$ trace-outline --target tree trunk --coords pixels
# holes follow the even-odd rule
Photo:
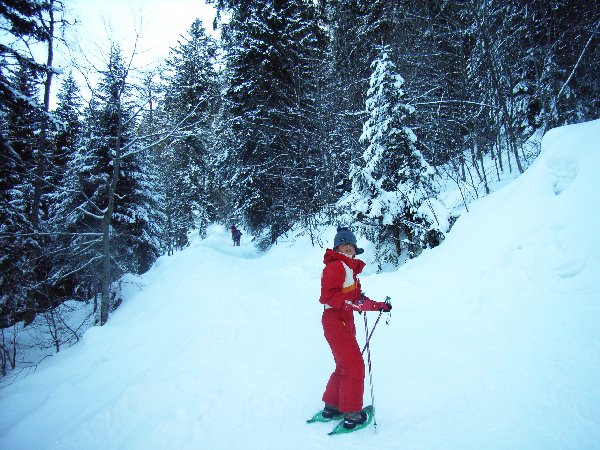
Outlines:
[[[48,116],[50,108],[50,95],[53,73],[52,67],[53,61],[53,39],[55,24],[53,7],[54,1],[52,0],[51,5],[48,11],[49,15],[49,19],[48,26],[46,30],[48,38],[48,49],[46,65],[46,78],[44,84],[44,109],[42,114],[38,144],[36,176],[34,183],[34,191],[31,215],[31,222],[34,230],[38,230],[39,226],[39,219],[44,179],[47,143],[47,136]]]
[[[102,241],[102,273],[101,290],[100,313],[100,325],[104,325],[107,321],[110,307],[110,287],[112,282],[111,259],[111,249],[110,234],[114,209],[114,203],[116,187],[119,177],[121,151],[122,119],[120,97],[117,101],[118,120],[118,124],[115,148],[115,155],[113,163],[113,170],[110,184],[108,190],[108,200],[106,209],[103,216],[102,225],[103,238]]]
[[[481,169],[486,195],[490,193],[489,185],[488,184],[486,171],[483,158],[482,146],[479,143],[477,137],[475,140],[477,161],[476,159],[475,164],[479,164],[481,165]]]

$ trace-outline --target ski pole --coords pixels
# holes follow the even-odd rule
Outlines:
[[[375,328],[381,317],[383,312],[381,311],[380,311],[375,323],[370,333],[369,333],[364,346],[361,352],[361,356],[365,351],[367,349]],[[367,335],[368,329],[364,331]]]
[[[373,414],[373,423],[376,431],[377,425],[375,413],[374,390],[373,386],[372,369],[371,357],[369,343],[367,340],[366,345],[368,360],[368,367],[370,383],[371,401],[372,408]],[[365,335],[368,335],[368,330],[367,315],[363,314],[364,319],[365,331]]]
[[[374,331],[382,315],[383,311],[380,311],[375,323],[371,331],[366,339],[366,343],[361,352],[361,355],[364,354],[365,350],[367,347],[370,341]],[[386,296],[385,302],[386,304],[390,304],[392,299],[388,296]]]

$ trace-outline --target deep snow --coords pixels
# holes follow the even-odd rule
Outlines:
[[[196,239],[189,248],[171,257],[162,257],[147,274],[129,281],[124,303],[111,317],[107,325],[90,329],[78,344],[43,362],[35,372],[0,390],[0,448],[5,450],[72,449],[245,449],[589,449],[600,447],[600,122],[596,121],[552,130],[544,137],[542,153],[526,173],[495,193],[471,205],[442,244],[392,273],[374,274],[372,268],[361,278],[364,291],[375,300],[391,295],[394,307],[389,325],[381,321],[371,341],[377,427],[342,436],[326,436],[334,424],[304,424],[321,405],[320,396],[334,364],[320,326],[319,284],[324,247],[311,246],[309,236],[293,236],[261,256],[243,238],[242,247],[233,247],[226,229],[214,225],[205,240]],[[319,237],[325,245],[331,245],[335,229],[327,228]],[[363,316],[355,316],[360,342],[364,342]],[[370,403],[369,379],[366,375],[365,404]],[[371,245],[360,239],[368,258]],[[373,325],[377,313],[369,314],[369,324]]]

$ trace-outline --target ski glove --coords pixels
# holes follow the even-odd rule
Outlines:
[[[359,301],[355,302],[348,300],[345,301],[344,309],[349,310],[360,312],[367,311],[375,311],[390,312],[392,308],[391,304],[383,302],[376,302],[369,299],[363,296]]]
[[[386,312],[390,312],[392,310],[392,306],[391,303],[382,302],[378,302],[379,305],[381,305],[381,307],[380,311]]]
[[[376,310],[384,312],[390,312],[392,308],[392,305],[388,303],[382,302],[372,302],[375,309],[373,310]]]

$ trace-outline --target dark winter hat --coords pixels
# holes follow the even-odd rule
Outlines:
[[[335,235],[333,248],[335,249],[340,245],[348,243],[353,245],[355,247],[356,255],[362,254],[365,250],[357,247],[357,241],[355,236],[349,228],[343,227],[338,227],[336,235]]]

